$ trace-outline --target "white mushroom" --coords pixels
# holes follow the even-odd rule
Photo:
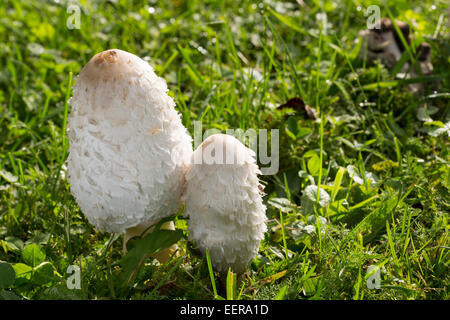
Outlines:
[[[230,135],[218,134],[209,137],[195,150],[191,161],[191,165],[186,174],[186,188],[183,198],[186,206],[185,215],[189,217],[188,227],[189,233],[189,239],[194,241],[203,254],[208,250],[215,269],[223,273],[227,271],[229,267],[236,273],[243,273],[258,252],[260,241],[264,238],[264,234],[267,229],[266,224],[265,207],[262,202],[262,189],[257,176],[260,172],[254,158],[255,153]]]
[[[401,58],[406,49],[390,18],[383,18],[378,22],[374,28],[360,31],[360,35],[362,40],[362,48],[360,52],[360,58],[363,59],[367,57],[370,60],[377,59],[381,61],[387,68],[392,69]],[[431,75],[433,68],[430,61],[431,55],[431,46],[424,42],[417,47],[416,51],[418,60],[416,64],[411,69],[411,61],[407,61],[400,70],[404,73],[410,72],[410,77],[414,78],[419,77],[421,72],[424,75]],[[408,45],[411,45],[412,39],[412,34],[410,30],[410,26],[406,23],[401,21],[396,21],[397,26],[402,34],[404,39]],[[408,86],[414,92],[421,90],[423,86],[422,83],[413,83]]]
[[[362,49],[359,56],[363,59],[366,55],[368,59],[378,59],[389,68],[393,68],[400,59],[405,49],[404,45],[396,31],[393,24],[389,18],[383,18],[376,24],[374,28],[361,31],[360,34],[362,38]],[[410,44],[410,29],[408,24],[400,21],[395,21],[407,43]],[[404,66],[405,70],[408,66]]]
[[[192,154],[191,138],[182,123],[173,100],[167,93],[168,89],[165,81],[156,75],[153,69],[149,64],[133,54],[117,49],[112,49],[97,54],[83,68],[73,88],[73,96],[70,100],[72,110],[68,119],[69,138],[70,144],[68,162],[68,169],[71,191],[81,209],[91,224],[101,231],[120,233],[126,232],[124,243],[132,237],[139,234],[152,224],[175,213],[180,206],[180,200],[186,167]],[[167,224],[166,228],[173,229],[173,224]]]

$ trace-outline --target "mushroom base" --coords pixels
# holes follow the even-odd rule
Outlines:
[[[131,228],[126,229],[124,236],[123,243],[123,253],[126,254],[127,250],[126,245],[129,240],[137,236],[145,236],[153,231],[154,227],[148,228],[152,225],[157,223],[157,221],[153,221],[151,222],[143,223]],[[156,259],[161,263],[164,263],[168,261],[170,257],[177,249],[177,245],[175,244],[168,248],[161,251],[151,256]],[[169,221],[161,225],[161,230],[175,230],[173,221]]]

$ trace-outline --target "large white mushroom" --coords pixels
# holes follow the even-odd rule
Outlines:
[[[73,97],[69,100],[72,108],[68,121],[69,139],[70,144],[68,162],[69,181],[72,193],[85,216],[98,230],[115,233],[125,233],[124,246],[129,239],[144,232],[147,227],[163,218],[174,214],[181,204],[180,200],[186,167],[192,154],[191,138],[182,123],[173,100],[167,93],[168,89],[165,80],[157,76],[149,64],[131,53],[116,49],[112,49],[97,54],[88,62],[79,75],[73,89]],[[168,224],[164,228],[173,229],[173,224]]]
[[[257,253],[262,239],[267,228],[266,224],[265,207],[262,202],[261,186],[257,176],[260,172],[254,158],[255,153],[246,147],[233,136],[221,134],[217,134],[209,137],[195,150],[186,177],[186,188],[182,198],[185,202],[185,215],[189,217],[188,227],[189,233],[189,239],[195,241],[197,247],[205,254],[207,248],[210,254],[211,261],[216,270],[223,273],[230,268],[236,273],[240,274],[244,272]]]

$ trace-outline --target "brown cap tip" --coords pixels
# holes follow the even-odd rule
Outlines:
[[[93,59],[95,65],[100,66],[107,64],[117,63],[118,56],[117,52],[115,49],[111,49],[99,53],[94,56]]]

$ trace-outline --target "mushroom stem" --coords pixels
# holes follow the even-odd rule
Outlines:
[[[150,233],[155,229],[149,226],[154,225],[159,221],[152,221],[150,222],[142,223],[134,227],[126,229],[124,236],[123,243],[123,250],[124,256],[127,252],[127,248],[126,245],[129,240],[137,236],[143,237]],[[162,264],[168,261],[170,257],[177,249],[177,245],[173,244],[172,246],[163,250],[152,255],[152,257],[158,260]],[[169,221],[161,225],[161,230],[175,230],[175,227],[173,221]]]

